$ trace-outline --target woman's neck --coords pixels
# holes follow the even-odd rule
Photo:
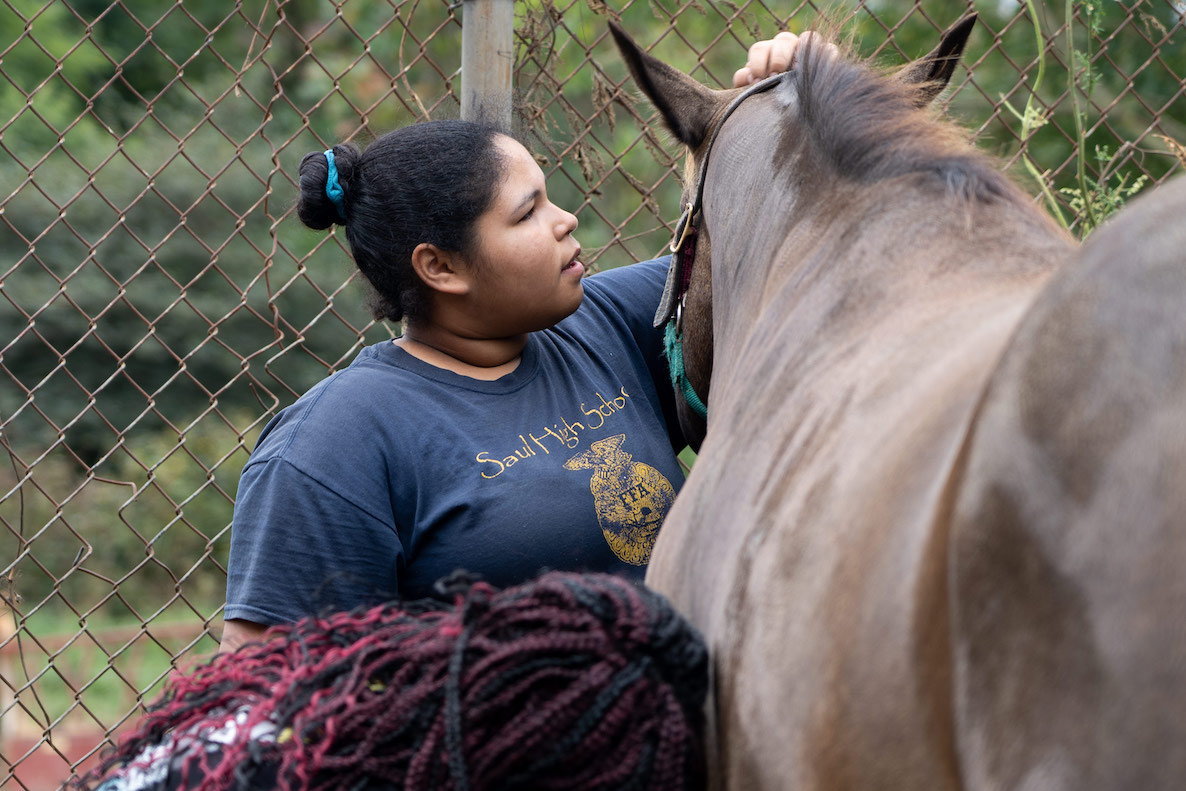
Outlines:
[[[407,326],[403,335],[393,342],[412,356],[433,366],[475,379],[490,381],[498,379],[512,372],[518,367],[527,339],[526,334],[512,336],[507,338],[475,338],[462,336],[434,326],[426,327]]]

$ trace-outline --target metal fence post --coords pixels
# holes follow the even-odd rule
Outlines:
[[[461,119],[492,124],[510,131],[512,118],[512,79],[514,55],[513,29],[514,25],[514,0],[464,0],[463,5],[461,104]]]

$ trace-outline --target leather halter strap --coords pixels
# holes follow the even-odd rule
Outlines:
[[[654,318],[653,327],[659,328],[673,317],[686,291],[690,279],[695,240],[697,233],[696,222],[701,212],[705,179],[710,156],[718,134],[729,116],[749,97],[768,90],[780,84],[787,71],[763,79],[746,89],[732,100],[713,129],[700,164],[692,193],[692,201],[686,205],[677,224],[670,247],[672,258],[662,296]]]

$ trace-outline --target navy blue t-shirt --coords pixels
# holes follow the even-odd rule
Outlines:
[[[666,258],[600,273],[585,280],[581,308],[553,328],[530,334],[517,369],[495,381],[474,380],[422,362],[389,341],[364,348],[349,367],[328,377],[278,414],[265,428],[240,480],[233,524],[225,616],[273,625],[327,609],[347,609],[396,596],[415,598],[431,595],[433,583],[460,567],[500,586],[520,583],[545,569],[610,572],[641,580],[659,526],[684,478],[675,454],[682,447],[659,332],[650,325],[666,275]]]

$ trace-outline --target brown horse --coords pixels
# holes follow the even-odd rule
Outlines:
[[[618,28],[613,32],[636,80],[698,163],[707,155],[699,242],[683,314],[683,345],[689,380],[708,405],[707,427],[685,411],[685,430],[704,435],[699,457],[663,528],[647,577],[704,631],[714,654],[714,782],[734,789],[1109,789],[1186,787],[1186,252],[1186,181],[1179,180],[1129,207],[1081,249],[950,125],[925,107],[945,87],[971,28],[971,18],[953,28],[934,52],[894,75],[811,45],[777,86],[748,98],[721,121],[737,91],[712,91],[645,53]]]

